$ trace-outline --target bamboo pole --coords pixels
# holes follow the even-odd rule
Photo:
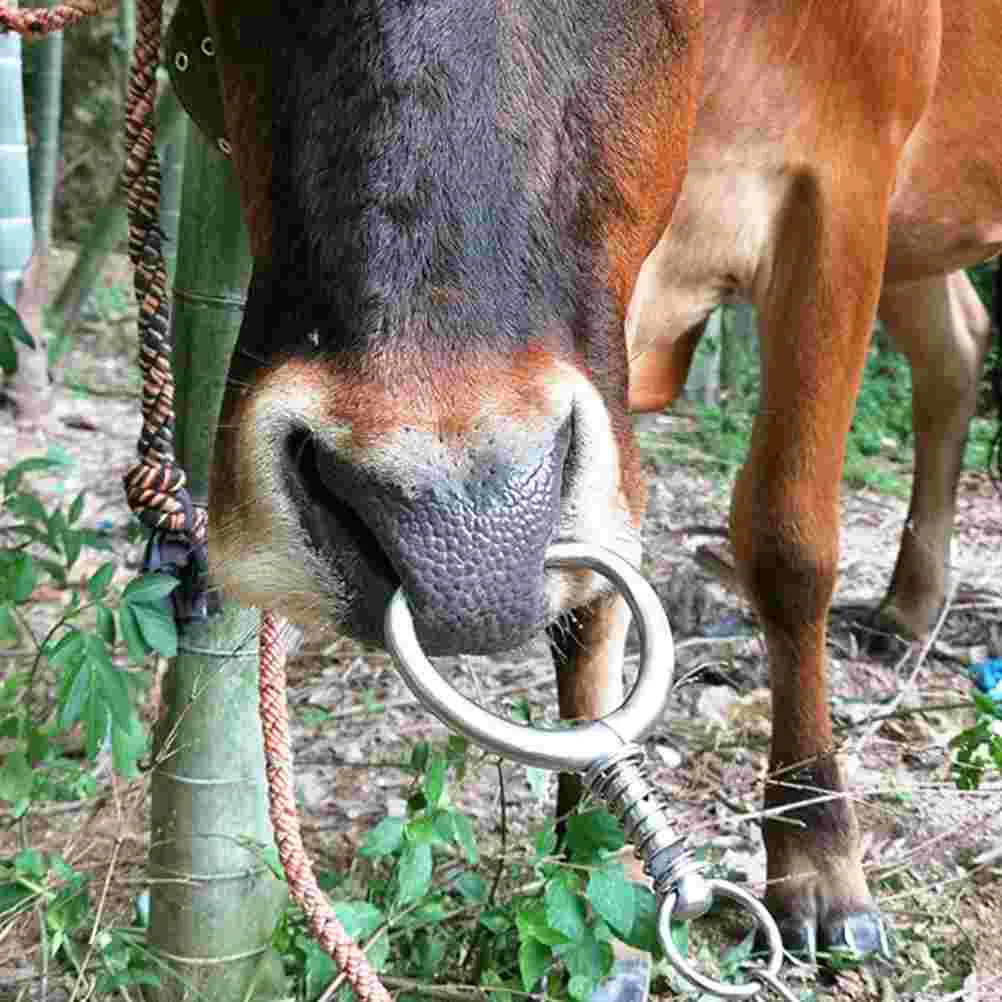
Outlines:
[[[16,305],[17,291],[32,252],[33,243],[28,154],[26,138],[22,81],[21,40],[16,33],[0,34],[0,296],[10,305]],[[16,0],[10,6],[17,7]]]
[[[164,238],[163,249],[168,275],[168,281],[172,284],[175,278],[181,206],[181,197],[185,152],[188,129],[188,119],[184,116],[180,116],[180,120],[165,144],[163,150],[161,173],[162,179],[160,217]]]
[[[163,977],[161,988],[146,991],[149,1002],[174,1002],[195,997],[192,986],[213,1002],[279,999],[285,995],[282,965],[268,944],[286,890],[264,863],[263,853],[273,842],[268,817],[261,732],[257,709],[257,614],[229,604],[206,621],[182,625],[179,655],[170,668],[163,689],[165,710],[155,735],[150,862],[152,886],[149,944],[184,980]],[[229,359],[240,323],[251,263],[231,167],[194,128],[187,140],[179,246],[172,319],[177,400],[176,445],[195,503],[205,503],[213,441]]]
[[[51,242],[53,208],[56,190],[61,137],[60,120],[62,89],[63,31],[55,31],[35,43],[34,52],[35,63],[32,89],[35,142],[30,164],[30,177],[36,253],[41,257],[48,254]],[[56,0],[50,0],[43,6],[52,6]]]

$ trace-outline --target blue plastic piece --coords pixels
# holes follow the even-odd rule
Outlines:
[[[1002,658],[987,660],[976,665],[971,670],[974,682],[978,689],[990,695],[997,701],[1002,702]]]

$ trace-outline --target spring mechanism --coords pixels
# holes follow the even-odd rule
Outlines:
[[[673,918],[678,921],[689,921],[704,915],[712,903],[713,895],[702,874],[702,865],[674,832],[668,813],[666,800],[647,775],[645,750],[637,744],[627,744],[616,752],[596,762],[583,776],[584,785],[595,797],[606,803],[623,825],[628,840],[633,842],[637,858],[644,860],[644,872],[652,879],[654,891],[660,903],[674,894]]]

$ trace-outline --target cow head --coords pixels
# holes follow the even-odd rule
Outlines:
[[[224,80],[229,122],[257,260],[218,434],[210,510],[213,571],[231,597],[369,641],[381,642],[383,615],[391,594],[403,584],[422,640],[432,652],[487,652],[515,646],[558,615],[590,600],[604,585],[591,573],[543,570],[546,547],[560,537],[600,543],[636,562],[645,494],[626,410],[628,369],[622,323],[639,265],[668,221],[684,168],[696,59],[692,4],[655,0],[618,3],[372,0],[280,5],[270,30],[272,108],[264,112],[267,87],[230,51]],[[214,18],[240,24],[235,2],[215,0]]]

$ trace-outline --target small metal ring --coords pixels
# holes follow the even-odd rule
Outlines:
[[[217,140],[217,145],[219,149],[224,155],[228,157],[231,155],[232,149],[231,145],[225,137],[219,137]]]
[[[694,967],[678,948],[671,934],[670,923],[677,899],[676,893],[670,893],[661,904],[658,916],[658,935],[663,950],[672,967],[695,985],[712,994],[726,998],[750,998],[766,988],[765,982],[752,980],[742,985],[727,984],[706,976]],[[753,894],[740,886],[724,880],[710,879],[707,882],[711,895],[725,897],[741,905],[751,913],[765,933],[768,941],[769,958],[763,973],[772,978],[777,976],[783,961],[783,949],[782,938],[775,921],[762,902]]]
[[[181,73],[186,72],[189,65],[189,60],[187,54],[183,51],[179,51],[175,54],[174,61],[175,68]]]
[[[215,50],[214,41],[211,36],[206,36],[201,40],[200,48],[203,54],[210,58],[215,55]]]
[[[592,569],[613,583],[629,604],[640,634],[642,653],[636,681],[622,706],[600,720],[566,729],[548,731],[521,726],[487,711],[460,694],[440,676],[421,648],[403,589],[396,591],[387,610],[384,623],[386,644],[406,684],[427,709],[455,731],[488,750],[515,761],[552,770],[584,772],[598,760],[641,738],[661,719],[670,691],[674,667],[674,650],[670,627],[657,595],[640,573],[620,556],[603,548],[577,543],[556,543],[547,550],[545,561],[547,568]]]

